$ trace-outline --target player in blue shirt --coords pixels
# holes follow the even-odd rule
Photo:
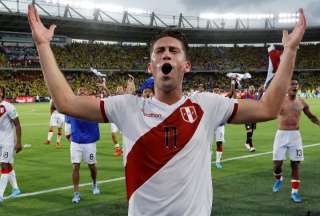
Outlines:
[[[96,166],[96,142],[100,139],[99,127],[98,123],[79,119],[65,115],[65,133],[68,140],[71,141],[70,147],[71,157],[71,161],[73,166],[72,177],[73,181],[74,191],[72,202],[75,203],[80,203],[79,180],[80,179],[79,174],[80,164],[82,160],[87,163],[90,170],[93,183],[93,187],[92,190],[94,195],[101,193],[96,182],[97,171]],[[88,96],[88,92],[86,88],[80,87],[78,90],[78,96]]]

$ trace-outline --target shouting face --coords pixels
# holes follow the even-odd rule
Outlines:
[[[185,50],[182,44],[178,39],[168,36],[158,39],[153,45],[151,56],[151,61],[148,65],[148,71],[152,73],[155,80],[155,91],[159,90],[165,93],[169,93],[175,90],[182,90],[182,84],[184,73],[190,72],[191,68],[191,63],[187,60]],[[166,65],[171,64],[172,68],[169,73],[164,73],[163,65],[166,64]]]

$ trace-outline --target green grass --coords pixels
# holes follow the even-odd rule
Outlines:
[[[303,202],[299,204],[292,203],[289,197],[290,193],[290,170],[289,161],[285,162],[284,170],[285,182],[282,191],[276,194],[272,193],[272,185],[274,181],[272,167],[272,154],[239,160],[227,161],[223,164],[223,169],[218,170],[213,166],[212,170],[214,185],[214,215],[243,215],[247,216],[260,215],[275,215],[302,216],[307,215],[307,211],[320,212],[320,146],[305,149],[305,160],[301,166],[301,190]],[[15,157],[15,169],[21,190],[25,193],[37,192],[71,185],[71,168],[68,142],[63,138],[63,149],[55,149],[53,145],[42,145],[47,136],[49,117],[49,104],[18,104],[17,107],[23,129],[23,144],[32,144],[32,148],[26,148]],[[11,216],[36,216],[40,215],[55,216],[127,215],[127,205],[124,179],[119,181],[100,184],[101,195],[95,196],[91,195],[91,186],[81,187],[81,202],[77,205],[71,204],[72,189],[70,189],[7,200],[0,207],[0,215]],[[100,124],[101,139],[97,144],[98,154],[98,180],[106,180],[124,176],[123,163],[121,158],[114,157],[109,125]],[[243,125],[227,125],[226,130],[226,136],[225,151],[223,157],[224,159],[253,154],[247,152],[244,147],[245,137],[245,130]],[[258,124],[257,129],[254,134],[254,142],[258,153],[271,152],[276,126],[276,121]],[[311,123],[303,116],[301,122],[301,129],[304,145],[320,143],[319,127]],[[82,163],[81,172],[81,184],[90,182],[89,170],[86,165]],[[320,100],[309,100],[308,102],[313,112],[320,117]],[[6,196],[11,191],[10,186],[7,186]]]

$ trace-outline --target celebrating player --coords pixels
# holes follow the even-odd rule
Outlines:
[[[15,172],[13,168],[14,156],[14,152],[18,153],[22,150],[21,139],[21,128],[19,118],[16,110],[14,106],[8,102],[4,101],[5,93],[5,88],[0,86],[0,164],[1,168],[0,187],[0,203],[2,203],[4,199],[4,194],[8,181],[9,181],[12,187],[12,192],[10,196],[12,199],[21,193],[17,184],[16,176]]]
[[[291,161],[292,174],[291,185],[292,186],[291,199],[295,202],[301,202],[302,200],[299,191],[300,182],[299,169],[299,165],[301,160],[302,162],[304,158],[303,151],[303,146],[301,137],[299,129],[299,125],[301,112],[303,111],[310,120],[314,123],[320,126],[320,122],[318,118],[311,112],[307,103],[302,99],[296,97],[298,89],[298,80],[292,80],[290,88],[287,95],[281,108],[280,114],[278,116],[278,129],[275,137],[273,149],[274,175],[276,179],[273,188],[273,192],[279,192],[281,187],[283,183],[282,168],[283,161],[286,157],[287,152],[289,156]]]
[[[101,193],[96,182],[97,171],[96,166],[96,143],[99,139],[100,136],[98,123],[82,120],[69,116],[65,116],[66,120],[65,129],[66,138],[71,141],[70,148],[71,156],[71,160],[73,167],[72,176],[74,192],[72,200],[73,203],[80,203],[79,181],[80,179],[79,175],[80,165],[82,158],[86,164],[87,163],[90,171],[93,184],[92,189],[94,195]],[[88,90],[83,87],[79,87],[77,95],[80,96],[88,96]]]
[[[57,66],[50,45],[54,32],[55,25],[48,29],[43,25],[34,7],[29,5],[28,16],[32,33],[38,52],[42,69],[46,83],[59,111],[75,117],[102,122],[110,121],[116,123],[126,138],[124,143],[125,149],[125,168],[127,195],[129,204],[128,215],[211,215],[213,194],[212,189],[210,144],[213,138],[213,130],[226,122],[237,123],[256,122],[265,121],[276,118],[288,88],[293,72],[294,64],[298,46],[303,37],[306,26],[305,16],[300,9],[300,19],[292,33],[283,32],[283,43],[284,49],[278,70],[267,91],[260,101],[231,99],[207,92],[195,94],[189,97],[183,95],[182,86],[184,75],[192,70],[188,54],[188,44],[184,35],[175,29],[168,28],[155,35],[150,44],[150,62],[147,69],[153,75],[155,82],[154,88],[155,93],[151,100],[132,95],[121,95],[107,98],[101,101],[90,97],[79,97],[74,94]]]
[[[50,100],[50,115],[51,113],[50,122],[50,126],[47,139],[44,143],[49,145],[54,134],[54,128],[56,128],[58,129],[56,143],[55,147],[57,148],[61,147],[62,130],[64,122],[64,115],[58,112],[53,101],[54,100]]]
[[[250,152],[254,152],[255,150],[252,139],[253,133],[256,128],[256,123],[254,123],[250,122],[252,123],[247,123],[245,124],[246,132],[247,136],[245,146]],[[253,86],[249,86],[249,88],[247,92],[240,98],[244,99],[247,99],[256,100],[255,87]]]

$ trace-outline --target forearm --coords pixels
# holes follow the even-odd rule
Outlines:
[[[309,117],[309,119],[315,124],[319,125],[320,127],[320,120],[315,116]]]
[[[20,124],[16,125],[15,124],[16,132],[16,143],[17,145],[21,145],[21,128]]]
[[[295,63],[296,55],[296,50],[289,48],[285,48],[281,57],[280,63],[277,71],[272,81],[263,97],[262,96],[261,102],[263,105],[267,110],[270,115],[275,116],[277,115],[281,107],[284,98],[288,90],[291,80],[293,73]]]
[[[74,94],[61,71],[59,69],[49,43],[45,43],[47,44],[42,44],[37,46],[38,54],[40,58],[40,63],[44,78],[50,94],[52,97],[58,110],[60,111],[65,109],[63,106],[67,104],[66,101],[70,101],[70,100],[74,95]]]

